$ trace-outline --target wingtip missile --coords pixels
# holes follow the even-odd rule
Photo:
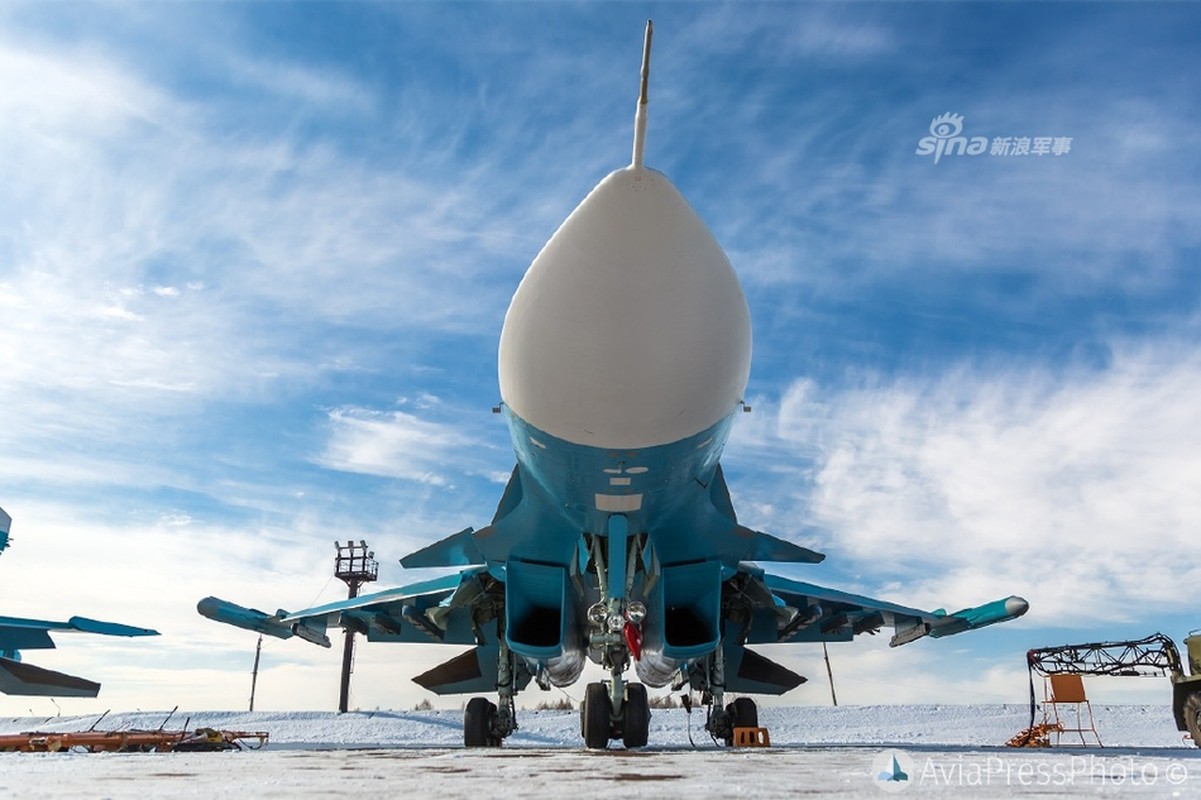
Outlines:
[[[291,638],[294,634],[291,627],[278,621],[280,615],[272,616],[256,609],[249,609],[215,597],[210,596],[198,601],[197,610],[201,615],[213,620],[255,632],[283,639]]]
[[[966,609],[957,612],[951,616],[967,620],[973,629],[1018,618],[1026,613],[1029,608],[1029,603],[1023,598],[1016,595],[979,606]]]
[[[947,623],[934,625],[929,634],[936,638],[961,632],[967,630],[975,630],[990,625],[1013,620],[1025,614],[1029,608],[1029,603],[1023,598],[1015,595],[975,607],[966,608],[946,616]]]
[[[1014,595],[974,607],[966,608],[949,615],[941,609],[931,613],[932,619],[914,619],[897,624],[894,635],[889,643],[891,647],[897,647],[927,636],[939,638],[1015,619],[1025,614],[1029,608],[1029,603],[1024,598]]]

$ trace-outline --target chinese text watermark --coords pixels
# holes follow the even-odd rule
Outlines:
[[[1063,156],[1070,152],[1073,138],[1064,136],[962,136],[964,116],[948,112],[934,118],[930,125],[930,135],[920,138],[914,154],[923,156],[933,155],[935,165],[945,156],[976,156],[981,155],[1015,157],[1036,156]]]

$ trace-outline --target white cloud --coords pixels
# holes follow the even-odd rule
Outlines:
[[[331,426],[329,441],[318,462],[327,468],[391,477],[443,486],[451,479],[443,473],[457,450],[466,448],[473,443],[450,426],[428,421],[403,411],[383,412],[360,408],[339,408],[328,413]]]
[[[1031,619],[1047,624],[1131,619],[1149,607],[1180,609],[1201,600],[1201,566],[1180,554],[1190,552],[1201,517],[1201,406],[1190,399],[1201,395],[1201,359],[1189,345],[1161,344],[1118,346],[1110,369],[1062,374],[1046,366],[962,367],[933,378],[861,379],[851,388],[827,389],[798,380],[752,434],[747,451],[776,458],[788,450],[810,458],[811,488],[782,492],[784,504],[805,506],[809,520],[830,531],[830,542],[888,591],[902,586],[914,603],[970,605],[1016,592],[1032,601]]]
[[[370,371],[425,344],[431,331],[475,331],[503,313],[504,277],[488,278],[491,261],[498,257],[496,231],[519,229],[492,218],[508,199],[487,188],[495,175],[486,171],[448,186],[447,170],[428,160],[381,166],[376,158],[318,139],[304,141],[288,128],[250,135],[229,111],[225,94],[202,102],[161,88],[132,61],[94,49],[39,45],[37,37],[0,37],[0,76],[15,87],[0,102],[9,122],[0,135],[7,170],[0,211],[10,224],[0,243],[6,257],[0,269],[0,401],[13,424],[0,429],[6,469],[55,480],[126,480],[139,487],[175,471],[160,464],[141,471],[119,463],[140,443],[170,441],[181,418],[213,405],[300,393],[332,371]],[[251,70],[254,55],[239,56],[239,76],[285,95],[300,116],[307,101],[325,106],[366,92],[345,76],[324,76],[307,67],[270,64]],[[424,337],[395,337],[388,348],[379,347],[381,333],[420,329]],[[86,454],[82,460],[46,457],[64,446]],[[368,114],[365,101],[338,106],[344,115]],[[23,458],[36,451],[38,464]]]
[[[166,99],[146,84],[118,68],[102,55],[81,48],[57,50],[53,52],[14,46],[11,42],[0,38],[0,70],[9,88],[0,99],[0,112],[6,120],[6,141],[32,137],[38,146],[50,146],[64,153],[72,150],[75,137],[87,138],[126,129],[133,122],[152,119],[160,114]]]

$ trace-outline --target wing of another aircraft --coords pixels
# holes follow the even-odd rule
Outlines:
[[[64,622],[58,622],[24,618],[0,617],[0,692],[12,695],[33,695],[63,697],[96,697],[101,685],[92,681],[24,663],[21,659],[20,650],[56,648],[49,632],[77,632],[128,637],[158,635],[158,631],[75,616]]]
[[[7,547],[9,543],[9,537],[11,522],[11,517],[0,507],[0,552],[3,552]]]
[[[74,616],[63,622],[0,616],[0,692],[12,695],[30,695],[64,697],[96,697],[101,685],[89,680],[24,663],[21,658],[20,650],[56,648],[49,632],[75,632],[126,637],[159,635],[154,630]],[[0,553],[8,546],[12,518],[0,507]]]

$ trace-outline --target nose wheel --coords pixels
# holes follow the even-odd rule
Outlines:
[[[608,689],[604,683],[588,683],[581,711],[581,725],[585,746],[590,749],[603,749],[607,748],[611,732],[611,706]]]
[[[608,685],[602,681],[587,685],[581,712],[581,731],[586,747],[590,749],[607,749],[610,740],[620,738],[627,749],[643,747],[648,742],[650,713],[646,687],[641,684],[629,684],[625,688],[620,709],[615,712]]]
[[[650,713],[648,697],[645,685],[636,683],[626,686],[622,732],[623,744],[628,749],[643,747],[648,743]]]

